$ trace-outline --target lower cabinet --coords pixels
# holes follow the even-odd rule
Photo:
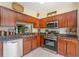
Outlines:
[[[67,41],[67,56],[72,56],[70,57],[78,56],[78,41],[74,39],[73,40]]]
[[[37,40],[37,36],[30,36],[32,37],[28,36],[30,37],[24,38],[23,43],[23,55],[27,54],[28,53],[34,49],[37,48],[37,43],[38,45]]]
[[[58,53],[62,55],[66,56],[66,41],[63,39],[58,39]]]
[[[40,38],[41,42],[41,47],[44,47],[44,38],[41,34]]]
[[[3,55],[3,44],[0,40],[0,57],[4,56]]]
[[[36,48],[37,48],[37,41],[36,36],[31,38],[32,40],[32,50]]]
[[[76,38],[62,38],[58,39],[58,53],[64,55],[65,56],[74,57],[79,56],[78,54],[79,54],[78,50],[79,50],[78,48],[79,42]]]
[[[31,39],[27,38],[25,40],[24,38],[23,45],[23,55],[24,55],[31,51]]]
[[[40,39],[40,35],[37,35],[37,45],[39,48],[41,40]]]
[[[36,36],[31,36],[30,38],[30,36],[26,38],[23,39],[23,55],[24,55],[31,51],[40,46],[43,47],[44,45],[44,37],[40,35],[34,35]]]

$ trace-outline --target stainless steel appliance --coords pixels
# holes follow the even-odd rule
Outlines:
[[[54,39],[52,38],[48,38],[44,40],[45,48],[46,48],[56,51],[57,49],[57,41],[54,37]]]
[[[54,28],[58,28],[58,21],[55,21],[47,23],[47,28],[51,28],[50,29]]]
[[[57,49],[57,36],[55,34],[51,33],[52,34],[48,34],[46,38],[45,36],[44,43],[45,47],[52,50],[56,51]]]

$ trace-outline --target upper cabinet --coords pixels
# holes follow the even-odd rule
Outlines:
[[[6,8],[0,7],[0,25],[3,26],[15,26],[16,24],[16,23],[15,20],[16,22],[15,17],[15,13],[12,11]]]
[[[68,21],[66,17],[68,15],[66,14],[61,14],[59,15],[58,16],[58,22],[59,20],[58,25],[59,28],[67,27],[67,21]]]
[[[46,28],[48,26],[46,24],[50,22],[58,21],[58,27],[61,28],[67,27],[70,28],[76,28],[77,26],[77,10],[76,10],[69,12],[57,15],[45,18],[41,19],[38,19],[31,16],[27,15],[17,12],[14,11],[4,7],[0,7],[0,25],[3,26],[16,26],[16,22],[18,21],[27,23],[31,23],[34,24],[34,28],[40,28],[38,27],[42,28]]]
[[[14,11],[4,7],[0,7],[0,25],[3,26],[16,26],[16,22],[21,22],[30,23],[34,24],[34,27],[37,28],[39,27],[39,20],[37,18],[24,14]]]
[[[39,23],[40,24],[38,19],[36,19],[34,23],[34,28],[39,28],[40,27]]]
[[[61,28],[67,27],[70,28],[76,28],[77,26],[77,10],[73,10],[75,11],[72,11],[65,13],[53,16],[45,18],[48,24],[50,22],[58,21],[58,27]]]
[[[76,28],[77,26],[77,10],[69,12],[68,11],[66,18],[67,16],[68,23],[68,27],[71,28]]]
[[[38,19],[31,16],[25,15],[20,13],[16,13],[16,20],[21,22],[30,23],[34,24],[34,28],[39,28],[39,20]]]
[[[47,25],[47,22],[45,18],[44,19],[40,19],[39,23],[40,21],[40,28],[46,28],[47,27],[46,23]]]
[[[58,21],[58,15],[53,16],[49,17],[46,18],[47,22],[47,23],[55,21]]]
[[[29,16],[21,13],[16,13],[16,20],[22,22],[28,22],[28,19],[30,22],[29,17]]]
[[[59,15],[59,28],[67,27],[70,28],[76,28],[77,26],[77,11],[75,10],[73,11],[62,14]]]

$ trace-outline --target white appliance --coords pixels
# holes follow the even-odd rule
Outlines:
[[[18,57],[23,56],[23,52],[22,47],[23,49],[22,44],[23,46],[22,41],[23,43],[22,39],[16,39],[18,40],[14,40],[8,41],[6,43],[6,40],[3,44],[3,57]]]

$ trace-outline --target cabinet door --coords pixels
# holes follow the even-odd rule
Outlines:
[[[44,47],[44,37],[42,36],[40,36],[41,42],[41,47]]]
[[[46,22],[47,24],[46,19],[41,19],[40,22],[40,27],[42,28],[46,28],[47,27]]]
[[[41,36],[37,35],[37,45],[40,46],[40,37]]]
[[[46,17],[48,18],[45,18],[47,22],[48,23],[52,21],[52,18],[50,17]]]
[[[78,41],[73,38],[71,38],[71,39],[67,41],[67,56],[73,57],[77,56],[77,52],[79,51],[77,51],[78,45]]]
[[[34,28],[39,28],[40,27],[39,22],[39,20],[37,19],[35,20],[33,21],[35,21],[34,24]]]
[[[0,57],[4,56],[3,55],[3,44],[0,40]]]
[[[24,17],[26,16],[20,13],[16,13],[16,20],[20,22],[26,22],[24,21],[28,18]]]
[[[15,26],[16,25],[15,18],[15,13],[12,11],[5,8],[1,8],[1,25],[4,26]]]
[[[61,38],[59,39],[58,40],[58,53],[62,55],[66,56],[66,43],[65,38]]]
[[[67,27],[67,21],[66,14],[62,14],[58,16],[59,20],[59,28],[62,28]]]
[[[24,55],[31,51],[31,41],[28,37],[27,39],[24,39],[23,44],[23,55]]]
[[[31,40],[32,38],[32,49],[35,49],[37,46],[37,41],[36,37],[32,37]]]
[[[18,21],[22,21],[23,20],[22,15],[23,14],[17,13],[16,14],[16,20]]]
[[[69,28],[76,28],[77,26],[77,11],[72,11],[67,13],[68,25]]]
[[[58,15],[54,15],[56,16],[53,16],[46,18],[47,23],[51,22],[58,21]]]

